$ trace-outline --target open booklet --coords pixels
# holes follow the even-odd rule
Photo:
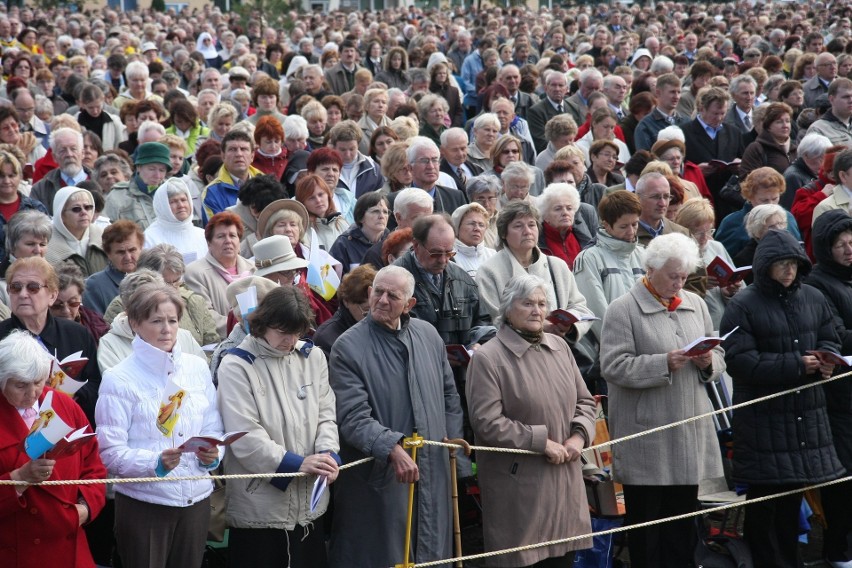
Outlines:
[[[852,356],[843,356],[833,352],[825,350],[812,350],[805,352],[816,357],[823,363],[827,363],[839,366],[847,367],[852,366]]]
[[[718,282],[720,287],[726,287],[730,285],[740,283],[752,270],[752,265],[736,268],[731,266],[721,257],[717,256],[708,264],[706,269],[709,276],[715,277]]]
[[[474,352],[474,351],[461,344],[450,344],[445,347],[450,361],[455,360],[465,364],[469,363]]]
[[[310,511],[314,512],[319,503],[320,499],[327,488],[327,483],[328,479],[327,476],[319,476],[316,480],[313,487],[311,498],[310,507]]]
[[[592,315],[582,313],[578,311],[567,309],[555,309],[546,318],[549,322],[565,326],[569,326],[579,321],[593,321],[601,319]]]
[[[47,382],[48,386],[65,394],[72,396],[84,386],[88,381],[78,380],[89,359],[83,356],[81,350],[66,357],[60,361],[56,355],[52,358],[50,374]]]
[[[26,454],[33,460],[43,457],[55,459],[76,453],[95,436],[95,432],[85,432],[90,427],[86,426],[76,430],[65,422],[52,407],[53,392],[48,392],[39,408],[39,413],[23,443],[23,448]]]
[[[247,431],[238,431],[234,432],[225,433],[222,439],[210,436],[196,436],[191,438],[182,444],[178,449],[181,449],[183,453],[194,453],[202,449],[210,448],[214,446],[228,446],[248,433]]]
[[[705,336],[697,339],[682,348],[684,355],[692,357],[704,354],[708,352],[723,342],[733,333],[739,329],[739,325],[721,337],[711,337]]]

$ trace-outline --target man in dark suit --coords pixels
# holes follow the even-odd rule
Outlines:
[[[408,152],[409,162],[412,172],[412,187],[417,187],[428,193],[433,199],[434,205],[433,210],[437,213],[444,212],[451,215],[459,206],[468,203],[467,194],[461,191],[437,185],[440,171],[441,156],[439,148],[431,139],[421,136],[416,136],[411,139]],[[395,229],[395,219],[389,218],[388,228]],[[395,194],[391,193],[388,197],[392,209]]]
[[[686,152],[685,159],[697,165],[701,170],[713,197],[718,219],[721,220],[726,214],[739,209],[741,205],[721,199],[719,193],[737,169],[717,167],[710,164],[711,159],[731,162],[741,159],[744,149],[742,137],[738,129],[722,122],[729,102],[729,95],[722,89],[713,87],[705,90],[696,102],[698,113],[695,119],[681,127],[684,132]]]
[[[442,133],[440,151],[442,157],[440,171],[449,175],[456,182],[456,188],[466,193],[466,183],[469,179],[482,173],[482,168],[467,160],[468,150],[468,136],[462,128],[451,128]]]
[[[362,67],[358,63],[358,52],[355,42],[351,40],[344,40],[340,45],[340,61],[330,69],[325,72],[325,77],[331,88],[333,93],[339,96],[353,89],[355,85],[354,80],[355,72]]]
[[[531,135],[535,144],[536,153],[541,153],[547,146],[547,141],[545,137],[545,126],[548,121],[555,116],[567,112],[567,108],[563,101],[567,90],[567,80],[564,73],[553,70],[545,78],[545,97],[529,109],[527,118]]]
[[[589,110],[589,98],[592,93],[597,91],[601,91],[603,87],[603,77],[600,71],[595,68],[588,68],[581,72],[578,80],[579,86],[578,91],[565,100],[566,107],[578,125],[582,125],[586,120]]]
[[[528,110],[538,101],[534,96],[519,90],[521,79],[520,73],[518,67],[512,64],[507,64],[502,67],[498,73],[497,78],[497,82],[504,86],[509,93],[509,97],[515,105],[515,114],[528,121]]]
[[[730,93],[733,101],[723,123],[738,130],[742,136],[743,144],[746,146],[756,139],[756,133],[753,122],[753,112],[757,83],[750,75],[739,75],[732,80],[730,86]]]

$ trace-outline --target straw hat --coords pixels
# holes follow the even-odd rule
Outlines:
[[[261,277],[273,273],[299,269],[307,267],[309,263],[296,255],[288,237],[281,235],[274,235],[257,242],[253,247],[256,271],[254,275]]]

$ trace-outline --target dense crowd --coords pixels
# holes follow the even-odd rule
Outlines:
[[[852,352],[852,7],[849,3],[658,3],[553,7],[400,8],[348,13],[224,14],[215,7],[164,13],[0,7],[0,388],[0,478],[29,484],[0,486],[0,562],[8,566],[200,567],[213,509],[225,515],[230,566],[385,567],[402,563],[409,484],[416,483],[410,559],[418,563],[453,556],[450,459],[445,448],[422,447],[414,463],[402,442],[415,431],[428,440],[454,439],[537,452],[542,456],[492,453],[458,457],[457,475],[480,490],[485,551],[502,549],[591,532],[580,455],[595,439],[596,395],[606,395],[606,417],[612,437],[621,437],[711,411],[706,385],[728,381],[736,404],[800,386],[801,390],[734,412],[730,479],[749,500],[843,477],[852,467],[852,387],[847,379],[814,388],[808,384],[850,369],[837,356]],[[699,482],[724,476],[722,448],[712,421],[701,421],[615,446],[612,477],[622,484],[628,525],[696,511]],[[799,567],[799,493],[746,506],[743,536],[757,567]],[[697,533],[693,520],[630,530],[628,544],[631,567],[691,566]],[[839,483],[822,490],[825,559],[833,568],[852,568],[850,489]],[[27,456],[20,443],[58,416],[65,425],[97,433],[70,457]],[[590,539],[495,557],[488,566],[568,568]],[[181,481],[53,487],[40,481],[179,476]],[[307,476],[229,480],[223,509],[208,474],[303,473]],[[695,338],[732,332],[728,340],[708,351],[684,351]],[[58,376],[57,367],[81,355],[85,364]],[[247,432],[227,446],[214,443],[227,432]],[[340,472],[340,466],[363,457],[374,461]],[[185,446],[196,435],[215,439]]]

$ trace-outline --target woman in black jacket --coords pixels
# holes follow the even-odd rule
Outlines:
[[[813,227],[813,249],[817,264],[811,273],[806,279],[806,283],[820,290],[826,298],[834,316],[842,354],[852,354],[852,218],[843,210],[831,210],[818,217]],[[852,490],[848,482],[823,488],[821,492],[827,527],[824,533],[823,557],[834,566],[848,566],[852,563],[846,553],[847,536],[852,530],[852,510],[849,506]],[[828,414],[835,447],[839,459],[847,471],[852,471],[852,383],[848,379],[835,381],[824,386],[826,394]],[[849,367],[838,370],[848,373]]]
[[[794,237],[785,231],[771,230],[759,241],[753,266],[754,283],[731,299],[721,322],[720,335],[740,327],[725,343],[725,360],[734,385],[733,402],[740,403],[799,386],[805,386],[831,374],[833,366],[808,353],[812,350],[839,350],[838,339],[831,310],[820,292],[801,282],[811,270],[810,261]],[[820,388],[803,388],[795,393],[739,409],[733,415],[733,476],[736,482],[748,485],[747,500],[839,478],[845,471],[834,450],[824,391]],[[747,506],[744,528],[745,538],[751,548],[755,566],[783,568],[801,566],[798,544],[798,516],[802,495],[796,494]]]

